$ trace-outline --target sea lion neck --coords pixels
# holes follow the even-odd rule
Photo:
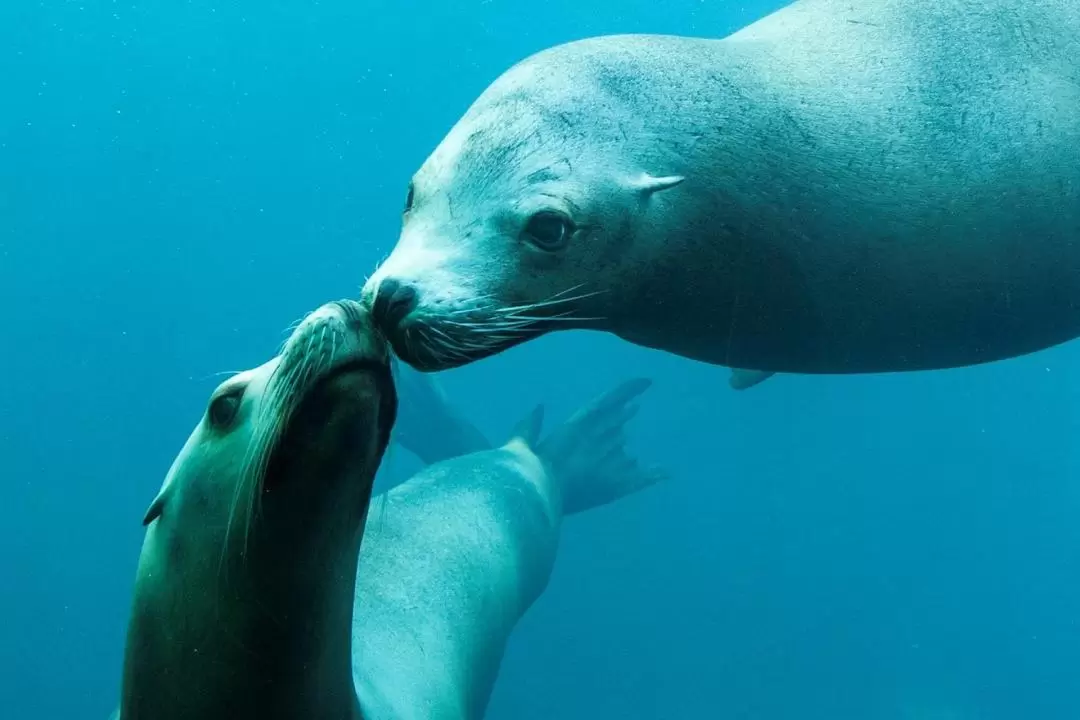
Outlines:
[[[317,545],[321,548],[336,544],[337,552],[313,556],[311,543],[277,547],[273,558],[255,547],[220,566],[216,555],[199,566],[221,568],[220,574],[193,573],[189,582],[156,585],[138,578],[125,659],[121,717],[125,720],[179,720],[196,717],[206,720],[291,720],[298,717],[317,717],[332,720],[358,720],[362,718],[352,679],[351,639],[361,525],[348,537],[333,537],[339,533],[325,533]]]

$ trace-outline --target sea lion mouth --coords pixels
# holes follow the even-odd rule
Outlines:
[[[243,495],[247,497],[248,506],[254,509],[258,498],[285,477],[304,470],[296,462],[311,463],[311,473],[335,471],[335,463],[347,461],[343,453],[371,453],[370,432],[376,432],[377,453],[385,449],[396,415],[397,398],[391,370],[389,349],[379,333],[375,330],[365,309],[351,300],[328,303],[309,315],[291,335],[268,382],[245,462]]]
[[[365,285],[361,302],[368,311],[370,320],[400,359],[420,371],[437,371],[455,368],[495,355],[540,336],[559,329],[603,328],[606,318],[593,314],[604,305],[595,299],[608,290],[591,288],[589,283],[578,284],[539,299],[507,296],[497,290],[489,292],[469,286],[457,288],[447,297],[417,281],[402,279],[394,274],[377,272]]]
[[[297,406],[302,405],[307,398],[325,389],[335,381],[344,377],[354,375],[367,375],[374,379],[377,391],[381,394],[388,389],[393,389],[393,382],[390,365],[385,361],[366,358],[357,358],[343,361],[325,371],[313,380],[309,388],[298,400]]]
[[[581,295],[515,307],[482,307],[448,316],[419,314],[396,324],[379,328],[399,358],[418,370],[427,372],[453,369],[498,354],[538,337],[557,330],[594,328],[601,318],[580,316],[572,304],[569,310],[564,303],[573,303],[587,296]]]
[[[368,453],[379,455],[387,447],[396,417],[397,397],[390,367],[386,362],[360,357],[339,363],[319,374],[295,400],[270,448],[260,485],[261,495],[281,487],[296,475],[321,477],[335,474],[358,459],[363,465],[369,462]],[[372,426],[376,435],[374,453],[369,440]]]
[[[332,367],[314,381],[310,390],[297,404],[294,415],[303,410],[305,403],[310,402],[312,398],[332,392],[331,387],[337,383],[353,378],[367,377],[371,380],[378,404],[375,420],[380,428],[379,447],[385,447],[389,442],[389,437],[396,419],[397,403],[396,389],[391,366],[387,359],[355,358],[346,360]]]
[[[548,332],[553,328],[537,323],[526,332],[519,332],[509,335],[475,329],[463,329],[458,326],[433,322],[418,326],[395,327],[386,337],[397,356],[415,369],[426,372],[442,371],[464,366],[476,361],[499,354],[511,348]]]
[[[590,282],[580,283],[546,295],[528,297],[536,288],[506,288],[507,283],[477,281],[456,283],[444,278],[439,282],[418,280],[420,270],[409,271],[403,276],[385,269],[386,262],[364,286],[360,302],[367,310],[371,322],[401,360],[418,370],[430,372],[455,368],[495,355],[552,331],[570,329],[604,329],[607,325],[606,304],[601,297],[609,291]]]

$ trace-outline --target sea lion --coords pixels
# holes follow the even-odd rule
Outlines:
[[[422,371],[460,366],[557,328],[606,330],[637,344],[740,370],[732,385],[750,387],[774,372],[847,374],[951,368],[1022,355],[1080,335],[1080,4],[1072,0],[800,0],[723,39],[628,34],[591,38],[549,48],[513,66],[485,90],[411,178],[399,242],[364,286],[363,297],[399,356]]]
[[[602,504],[658,481],[658,471],[638,468],[623,451],[623,427],[635,412],[631,403],[650,383],[629,381],[578,413],[547,439],[538,441],[540,415],[536,411],[507,445],[438,463],[385,494],[377,518],[364,529],[375,473],[394,426],[397,402],[387,352],[360,305],[345,301],[321,307],[296,328],[280,358],[227,380],[214,393],[206,414],[179,454],[146,515],[147,532],[140,557],[126,648],[120,709],[113,715],[128,720],[338,718],[342,719],[481,718],[510,630],[548,582],[562,515]],[[456,451],[444,438],[429,442],[415,433],[409,445],[423,458]],[[427,409],[444,400],[426,377],[411,383]],[[474,446],[479,430],[452,432],[460,449]],[[458,414],[445,408],[443,426]]]
[[[345,720],[363,717],[353,688],[350,650],[357,560],[374,478],[395,420],[396,397],[385,343],[371,330],[366,311],[354,301],[324,305],[298,326],[277,359],[225,381],[213,394],[205,414],[176,459],[145,517],[146,533],[139,560],[125,652],[119,717],[123,720],[235,720],[317,718]]]
[[[394,720],[478,720],[483,717],[511,631],[546,587],[554,565],[563,517],[611,502],[657,482],[663,473],[639,466],[625,454],[623,428],[636,411],[630,403],[651,383],[632,379],[586,406],[544,439],[539,438],[542,413],[534,410],[503,446],[438,462],[385,494],[385,502],[375,502],[360,554],[353,638],[357,687],[366,718]]]

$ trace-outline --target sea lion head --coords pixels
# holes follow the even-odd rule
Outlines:
[[[566,45],[531,57],[496,80],[475,102],[414,175],[407,191],[401,232],[395,248],[365,285],[363,299],[400,358],[422,370],[448,369],[493,354],[551,330],[575,328],[611,329],[617,314],[626,308],[623,298],[635,291],[650,253],[645,247],[656,192],[679,185],[683,178],[646,173],[633,149],[641,146],[649,125],[625,110],[625,99],[608,81],[610,67],[590,59],[587,52]]]
[[[294,515],[302,522],[305,509],[314,513],[322,502],[334,502],[342,497],[332,484],[364,478],[369,485],[381,460],[396,413],[396,395],[390,372],[388,351],[379,334],[372,330],[366,308],[353,301],[340,301],[321,306],[296,327],[279,356],[257,368],[233,376],[214,389],[203,416],[169,470],[162,488],[147,512],[144,525],[160,519],[171,526],[170,514],[199,513],[199,527],[216,526],[223,542],[231,538],[241,539],[253,531],[269,499],[286,507],[279,515]]]

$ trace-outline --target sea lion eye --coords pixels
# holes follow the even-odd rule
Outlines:
[[[222,430],[227,429],[233,422],[237,415],[243,395],[243,387],[236,387],[218,396],[211,401],[207,414],[209,422],[215,429]]]
[[[407,197],[405,203],[404,212],[407,213],[412,209],[415,195],[414,184],[410,182],[407,193]]]
[[[566,245],[574,231],[573,223],[569,218],[559,212],[551,211],[541,211],[531,216],[527,223],[524,232],[525,239],[541,250],[552,252],[560,249]]]

